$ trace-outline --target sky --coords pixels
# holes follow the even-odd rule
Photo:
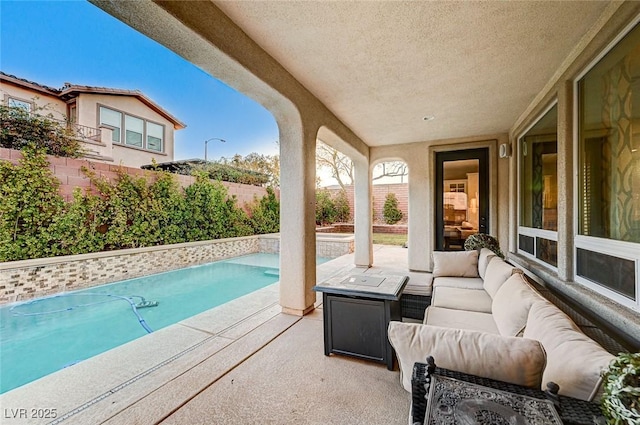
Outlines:
[[[133,90],[139,90],[185,124],[186,128],[175,132],[175,159],[204,158],[204,141],[213,138],[225,139],[226,144],[215,140],[208,143],[208,156],[209,160],[240,154],[244,156],[252,152],[269,155],[278,154],[278,127],[271,113],[256,102],[222,83],[161,45],[132,29],[95,6],[82,0],[54,1],[14,1],[0,0],[0,71],[54,88],[61,88],[65,83]]]

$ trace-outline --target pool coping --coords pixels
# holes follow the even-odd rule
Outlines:
[[[0,263],[0,305],[24,301],[49,295],[66,292],[148,275],[222,260],[253,253],[278,253],[280,249],[280,234],[275,234],[258,235],[139,248],[127,249],[84,254],[5,262]],[[317,236],[316,251],[320,257],[335,258],[354,251],[354,237],[335,237]]]
[[[3,424],[71,424],[102,423],[123,414],[134,414],[132,407],[138,404],[144,408],[143,400],[157,392],[176,391],[175,383],[193,374],[187,386],[193,394],[186,394],[177,399],[182,403],[223,376],[302,318],[281,313],[279,302],[279,281],[258,290],[147,335],[0,395],[0,404],[3,413]],[[345,255],[317,266],[317,279],[321,280],[353,267],[353,255]],[[166,346],[176,343],[185,344],[184,348],[158,356],[148,362],[132,362],[132,356],[139,358],[139,352],[150,352],[149,347],[152,341],[160,341]],[[6,417],[42,411],[56,409],[56,418],[18,417]],[[199,369],[214,370],[209,377],[202,378]],[[315,306],[321,306],[321,295],[317,294]],[[196,385],[194,381],[203,380]]]

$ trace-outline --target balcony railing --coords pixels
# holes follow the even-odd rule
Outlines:
[[[91,127],[70,122],[66,120],[53,117],[51,114],[45,115],[39,114],[34,112],[26,111],[22,108],[14,107],[16,110],[20,108],[20,115],[30,118],[46,119],[47,120],[52,121],[58,124],[62,127],[69,129],[71,132],[71,136],[86,142],[101,142],[101,130],[97,128]]]
[[[85,141],[89,140],[96,142],[100,142],[101,138],[101,130],[96,128],[86,126],[73,123],[67,123],[68,128],[72,130],[75,136]]]

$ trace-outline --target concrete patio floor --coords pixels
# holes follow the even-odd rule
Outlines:
[[[274,284],[260,290],[67,368],[0,396],[3,424],[182,424],[293,423],[314,424],[406,424],[409,412],[410,395],[400,387],[398,371],[388,371],[384,365],[362,361],[343,356],[324,356],[321,293],[317,296],[316,310],[304,318],[282,314],[278,302],[279,284]],[[409,274],[414,281],[429,279],[428,274],[407,273],[406,249],[398,247],[374,246],[375,267],[368,269],[354,269],[352,254],[338,258],[318,266],[317,280],[321,281],[336,274],[391,272]],[[55,418],[33,418],[30,409],[55,409]],[[14,417],[18,409],[26,409],[27,417]]]

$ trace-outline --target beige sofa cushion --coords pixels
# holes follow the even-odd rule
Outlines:
[[[499,257],[496,256],[491,259],[486,269],[484,281],[484,288],[491,297],[493,298],[500,287],[512,274],[515,268],[507,263]]]
[[[546,352],[547,358],[547,364],[542,379],[542,388],[546,388],[546,383],[552,381],[559,385],[560,389],[559,394],[590,401],[598,394],[601,383],[601,371],[606,368],[614,356],[584,334],[570,318],[555,306],[546,301],[533,304],[530,310],[524,337],[534,339],[541,342]]]
[[[442,287],[434,288],[432,301],[431,304],[432,306],[458,310],[472,311],[486,313],[491,313],[492,303],[492,298],[482,289],[466,289],[440,286]]]
[[[416,362],[424,362],[428,355],[433,356],[437,366],[462,372],[530,387],[540,387],[542,372],[545,366],[545,353],[538,341],[522,338],[506,337],[487,333],[398,322],[390,322],[388,330],[389,339],[397,354],[400,368],[401,382],[406,391],[411,391],[411,378],[413,367]]]
[[[417,295],[422,296],[432,296],[432,291],[433,279],[431,273],[421,272],[409,272],[409,280],[404,289],[403,294]],[[407,274],[405,271],[403,274]]]
[[[489,263],[496,255],[494,252],[487,248],[482,248],[479,253],[478,264],[478,273],[481,279],[485,278],[486,269]]]
[[[434,278],[442,276],[459,277],[478,277],[478,251],[472,250],[473,251],[447,252],[436,251],[432,253],[434,262],[433,276]]]
[[[425,312],[424,324],[450,328],[463,329],[498,334],[500,333],[491,314],[487,313],[475,312],[429,306]]]
[[[499,289],[493,298],[492,309],[493,318],[501,335],[510,336],[519,336],[524,329],[528,319],[529,311],[533,303],[539,301],[543,301],[543,299],[524,279],[522,274],[516,273],[509,278]]]
[[[476,289],[483,290],[484,288],[482,279],[478,277],[476,278],[445,277],[438,277],[433,280],[433,288],[440,287],[451,287],[465,289]]]

